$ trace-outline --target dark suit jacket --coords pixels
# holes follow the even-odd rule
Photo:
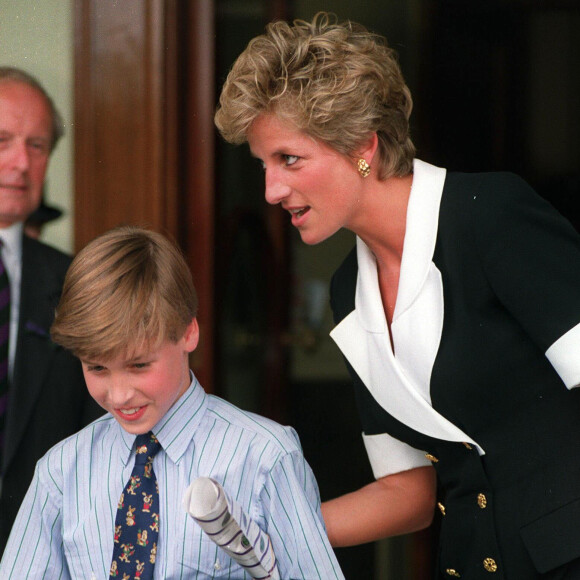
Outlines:
[[[441,316],[435,316],[436,304],[421,310],[421,317],[410,318],[413,309],[419,308],[421,293],[407,295],[409,305],[392,324],[405,322],[410,344],[416,351],[428,330],[428,317],[440,322],[440,337],[428,380],[432,409],[465,433],[465,439],[439,435],[432,426],[439,424],[421,408],[422,397],[406,398],[396,383],[397,374],[381,364],[387,357],[388,333],[369,315],[379,311],[384,322],[379,294],[375,311],[367,304],[370,291],[357,277],[368,265],[353,251],[334,275],[331,293],[335,321],[342,332],[339,344],[350,366],[365,435],[387,434],[427,453],[437,472],[442,506],[438,577],[452,577],[452,569],[469,579],[487,578],[529,580],[580,558],[580,387],[567,389],[544,352],[580,321],[580,237],[567,222],[517,178],[506,174],[448,174],[445,179],[433,251],[428,256],[440,272],[443,292],[428,294],[440,297]],[[422,292],[430,278],[415,277]],[[466,445],[469,436],[486,451],[480,456],[474,443]],[[403,347],[396,352],[400,360],[409,355]],[[491,575],[485,566],[492,562],[498,569]],[[416,247],[411,256],[423,255]]]
[[[49,333],[70,257],[42,243],[24,236],[22,254],[21,306],[13,382],[10,386],[6,423],[5,444],[2,467],[2,488],[0,492],[0,553],[4,550],[12,524],[32,478],[36,462],[48,449],[62,439],[76,432],[91,420],[103,413],[88,394],[80,364],[76,358],[50,341]]]

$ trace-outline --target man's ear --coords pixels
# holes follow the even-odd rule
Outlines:
[[[198,344],[199,340],[199,326],[196,318],[194,317],[190,323],[186,328],[184,335],[185,348],[187,352],[193,352],[196,348]]]

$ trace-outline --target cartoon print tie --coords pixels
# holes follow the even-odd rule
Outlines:
[[[149,432],[136,437],[136,456],[135,463],[131,476],[122,493],[119,501],[115,524],[113,557],[110,572],[110,578],[118,578],[122,580],[135,579],[152,580],[157,551],[159,524],[159,494],[157,482],[152,463],[155,455],[161,446],[153,433]]]
[[[9,333],[10,311],[10,290],[8,276],[0,255],[0,474],[2,471],[2,459],[4,443],[4,429],[8,398],[8,345]],[[2,246],[2,240],[0,240],[0,250]]]

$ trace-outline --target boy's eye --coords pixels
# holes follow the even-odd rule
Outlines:
[[[141,369],[146,368],[151,364],[148,362],[137,362],[139,363],[134,363],[132,366],[137,369]]]
[[[101,365],[91,364],[92,365],[87,365],[87,371],[92,372],[100,372],[104,370],[106,368],[105,367]]]

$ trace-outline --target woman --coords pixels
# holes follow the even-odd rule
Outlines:
[[[356,247],[332,277],[331,302],[337,327],[330,333],[345,356],[354,381],[366,448],[377,480],[368,486],[324,504],[323,511],[330,539],[338,547],[424,528],[432,520],[436,493],[442,516],[436,577],[532,579],[580,578],[580,389],[574,389],[580,382],[580,238],[570,224],[517,177],[506,173],[472,174],[450,173],[416,159],[408,124],[413,103],[394,54],[384,39],[351,22],[339,24],[328,14],[317,14],[312,22],[274,23],[248,45],[234,65],[223,88],[215,120],[222,135],[231,143],[249,142],[251,153],[264,164],[267,202],[283,206],[306,244],[317,244],[344,227],[357,234]]]

